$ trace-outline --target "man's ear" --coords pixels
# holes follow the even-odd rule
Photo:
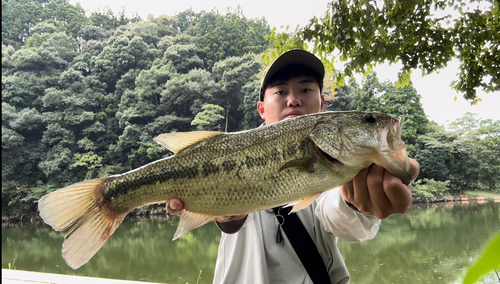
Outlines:
[[[265,118],[264,103],[262,101],[258,101],[257,105],[257,109],[261,118],[265,120]]]
[[[325,108],[325,99],[324,95],[321,94],[320,96],[321,100],[321,112],[323,112]]]

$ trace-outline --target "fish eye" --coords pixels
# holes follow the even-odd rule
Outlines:
[[[376,118],[373,114],[365,114],[364,117],[364,119],[367,123],[372,124],[376,123],[377,119]]]

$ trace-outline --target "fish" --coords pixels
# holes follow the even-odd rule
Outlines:
[[[62,255],[68,265],[75,270],[90,260],[111,236],[131,210],[145,205],[162,203],[172,198],[183,200],[184,206],[173,240],[221,216],[246,214],[284,205],[293,206],[291,214],[307,207],[322,193],[337,187],[351,180],[363,169],[374,163],[380,165],[407,184],[411,182],[411,170],[405,144],[401,139],[403,118],[395,118],[383,113],[348,111],[344,112],[324,112],[292,118],[246,131],[227,133],[211,131],[179,132],[161,134],[154,140],[175,154],[125,173],[79,182],[49,193],[41,198],[38,203],[40,217],[56,231],[68,231],[63,242]]]

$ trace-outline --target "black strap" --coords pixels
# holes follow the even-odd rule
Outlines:
[[[314,242],[304,226],[296,214],[289,214],[291,207],[283,208],[281,209],[278,207],[273,209],[276,215],[280,215],[277,222],[282,222],[281,218],[284,218],[284,222],[282,223],[282,227],[285,232],[287,237],[302,263],[311,279],[314,284],[331,284],[331,280],[323,260]]]

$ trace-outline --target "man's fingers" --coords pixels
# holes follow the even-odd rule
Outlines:
[[[367,177],[371,169],[371,167],[361,170],[356,177],[352,180],[353,184],[352,197],[352,203],[359,211],[367,213],[371,213],[371,205],[370,196],[368,192],[367,183]]]
[[[341,186],[341,192],[343,197],[345,201],[352,204],[354,199],[352,198],[354,197],[353,194],[354,190],[353,186],[353,182],[352,180],[346,183]]]
[[[388,177],[384,180],[384,186],[385,192],[393,208],[395,214],[405,214],[410,208],[412,204],[412,185],[406,185],[402,184],[400,180],[396,177],[389,174],[388,173]],[[418,176],[420,171],[420,167],[417,161],[410,158],[410,163],[412,171],[412,180],[415,180]]]
[[[387,198],[393,211],[391,215],[396,214],[403,214],[407,212],[411,206],[412,200],[411,185],[404,185],[399,178],[387,172],[387,176],[384,182],[384,191]]]
[[[368,192],[370,196],[371,206],[371,213],[380,219],[385,219],[392,215],[392,205],[385,192],[386,188],[386,180],[388,175],[390,175],[384,168],[377,165],[372,165],[367,179]]]
[[[412,174],[412,181],[416,180],[418,176],[420,171],[420,167],[418,162],[414,159],[410,158],[410,163]]]
[[[246,217],[248,215],[246,214],[242,214],[240,215],[232,215],[217,217],[215,220],[220,223],[224,223],[233,221],[240,220]]]

